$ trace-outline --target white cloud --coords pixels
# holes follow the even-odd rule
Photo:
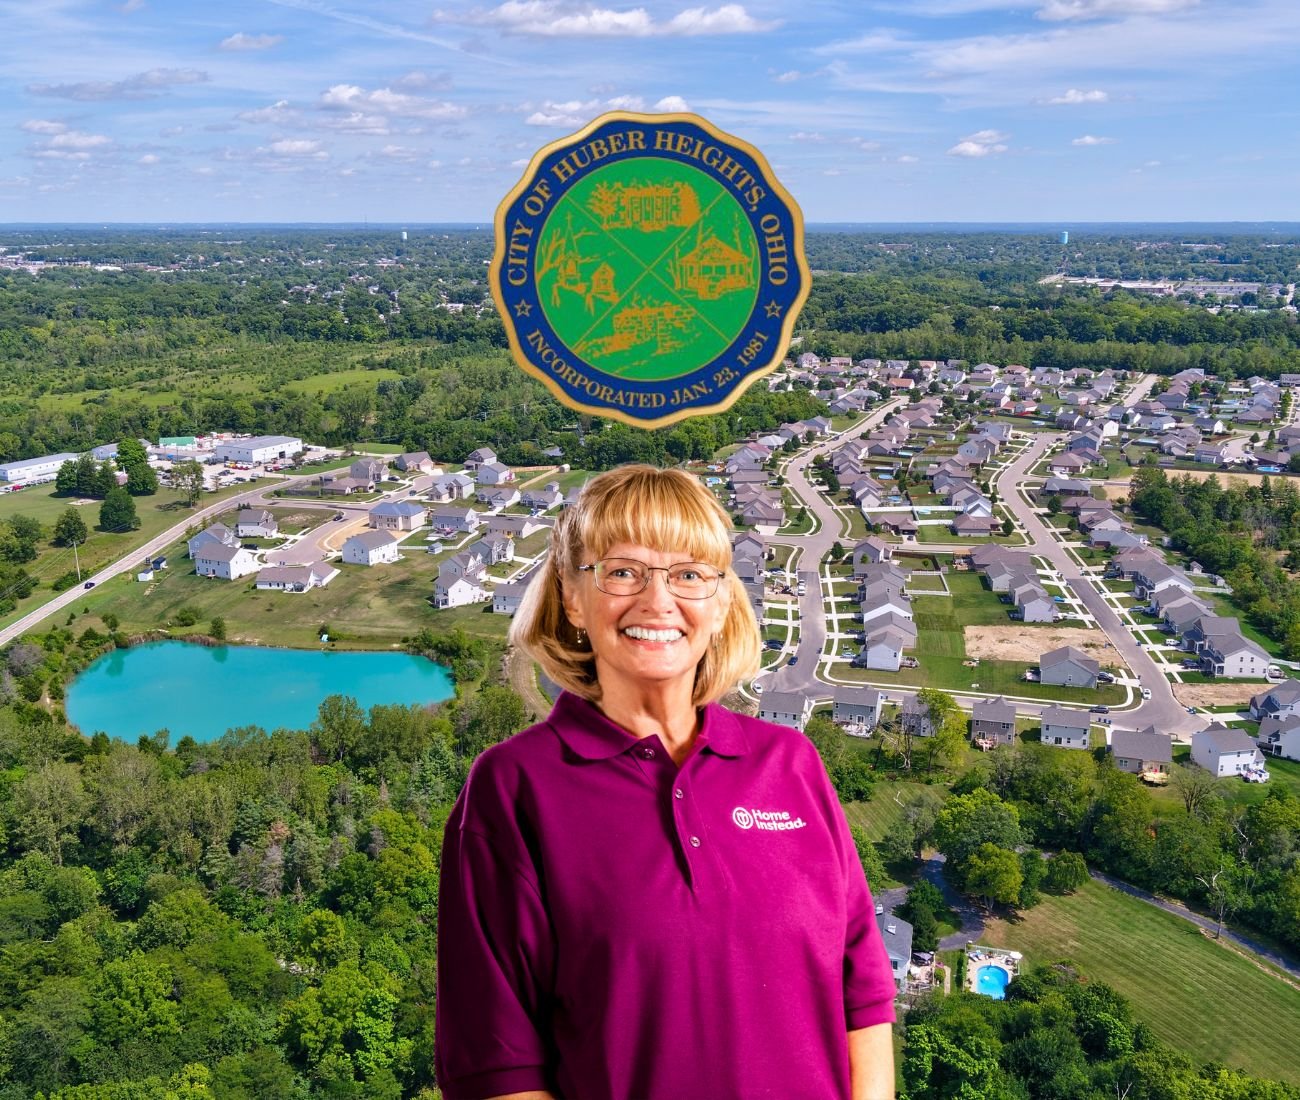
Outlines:
[[[1073,138],[1071,144],[1075,146],[1093,146],[1114,144],[1116,139],[1110,137],[1096,136],[1088,134],[1077,138]]]
[[[897,162],[903,164],[919,163],[919,158],[913,155],[907,154],[903,154],[896,158]]]
[[[27,90],[33,94],[88,102],[122,99],[143,99],[154,98],[172,87],[206,82],[209,78],[205,72],[191,69],[175,69],[159,68],[146,71],[116,82],[94,81],[55,85],[47,84],[28,85]]]
[[[542,37],[631,37],[723,35],[761,33],[779,26],[779,21],[762,21],[751,16],[742,5],[730,3],[711,9],[703,7],[683,9],[667,20],[657,21],[643,6],[620,10],[564,0],[507,0],[490,10],[476,9],[464,13],[436,11],[434,21],[496,27],[505,33]]]
[[[131,14],[146,7],[145,0],[127,0],[119,6],[119,11],[125,14]]]
[[[1159,15],[1172,14],[1197,6],[1200,0],[1050,0],[1036,13],[1038,18],[1048,21],[1082,20],[1115,17],[1121,18],[1142,15]]]
[[[981,158],[993,154],[1005,153],[1009,147],[1005,143],[1011,136],[1000,131],[989,129],[979,131],[964,138],[947,151],[948,155],[972,158]]]
[[[283,36],[279,35],[263,34],[252,35],[242,32],[238,32],[222,40],[219,44],[218,48],[224,51],[260,51],[274,47],[283,41]]]
[[[449,90],[452,86],[452,80],[450,75],[446,73],[429,73],[419,70],[413,70],[393,81],[392,86],[403,91],[442,91]]]
[[[877,53],[910,49],[917,45],[916,41],[891,29],[877,29],[862,34],[854,38],[835,42],[817,48],[814,52],[821,54]]]
[[[23,122],[20,128],[28,133],[51,134],[62,133],[68,129],[66,124],[58,121],[39,119],[34,119]]]
[[[49,143],[50,148],[75,149],[88,149],[101,147],[110,143],[110,139],[106,136],[97,134],[91,134],[78,131],[64,131],[51,136]]]
[[[814,131],[797,131],[789,135],[789,139],[796,142],[817,143],[823,143],[826,139],[822,133]]]
[[[323,150],[319,141],[306,139],[281,139],[270,144],[268,150],[273,156],[283,158],[301,158],[324,159],[328,157],[328,153]]]
[[[279,100],[271,105],[238,113],[236,117],[242,121],[257,124],[273,123],[278,124],[296,116],[298,112],[292,108],[287,100]]]
[[[323,120],[325,126],[329,129],[348,134],[355,134],[375,136],[388,136],[392,131],[390,120],[386,116],[366,114],[362,112],[350,112],[341,114],[325,116]]]
[[[1050,105],[1074,105],[1104,103],[1110,99],[1108,93],[1099,89],[1084,90],[1071,88],[1062,95],[1049,98],[1043,101]]]
[[[621,95],[605,99],[546,101],[539,105],[525,104],[522,109],[529,112],[525,119],[526,125],[571,128],[584,125],[606,111],[620,111],[640,112],[648,110],[641,96]],[[680,96],[672,95],[660,98],[648,109],[654,112],[674,113],[689,112],[691,108],[688,102]]]
[[[138,161],[139,164],[147,166],[151,166],[160,163],[161,158],[155,154],[145,154],[140,157]]]
[[[432,120],[445,120],[463,118],[468,113],[464,107],[447,101],[429,99],[395,91],[390,88],[367,90],[352,84],[336,84],[323,93],[320,100],[321,106],[327,109]]]
[[[797,70],[788,70],[772,76],[774,81],[781,84],[788,84],[797,81],[803,75]]]
[[[880,143],[876,141],[863,138],[859,136],[853,136],[846,139],[846,144],[854,147],[864,152],[872,152],[877,151],[880,147]]]

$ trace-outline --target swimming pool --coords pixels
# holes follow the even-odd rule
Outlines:
[[[1005,990],[1010,980],[1010,976],[1007,970],[1000,966],[989,964],[985,964],[976,971],[976,992],[1000,1000],[1005,998]]]

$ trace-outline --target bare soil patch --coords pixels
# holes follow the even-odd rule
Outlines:
[[[1267,685],[1239,683],[1214,683],[1212,684],[1173,684],[1172,688],[1176,699],[1185,706],[1207,706],[1246,705],[1252,696],[1267,690]]]
[[[964,626],[964,639],[967,655],[972,658],[1002,660],[1030,664],[1037,663],[1042,653],[1068,645],[1083,651],[1086,655],[1108,663],[1114,652],[1107,653],[1107,637],[1102,630],[1076,627],[1045,628],[1009,626]]]

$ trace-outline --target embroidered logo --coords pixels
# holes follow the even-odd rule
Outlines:
[[[808,824],[800,817],[792,817],[790,813],[785,811],[768,811],[750,808],[737,807],[732,812],[732,820],[741,830],[748,830],[752,828],[769,831],[788,831],[805,828]]]

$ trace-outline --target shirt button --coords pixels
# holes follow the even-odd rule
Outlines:
[[[684,791],[680,788],[676,788],[674,791],[674,798],[681,800],[684,796]]]
[[[651,747],[647,747],[642,750],[643,757],[647,759],[652,759],[655,755],[655,750]]]
[[[701,843],[699,836],[690,836],[690,842],[691,846],[698,848]]]

